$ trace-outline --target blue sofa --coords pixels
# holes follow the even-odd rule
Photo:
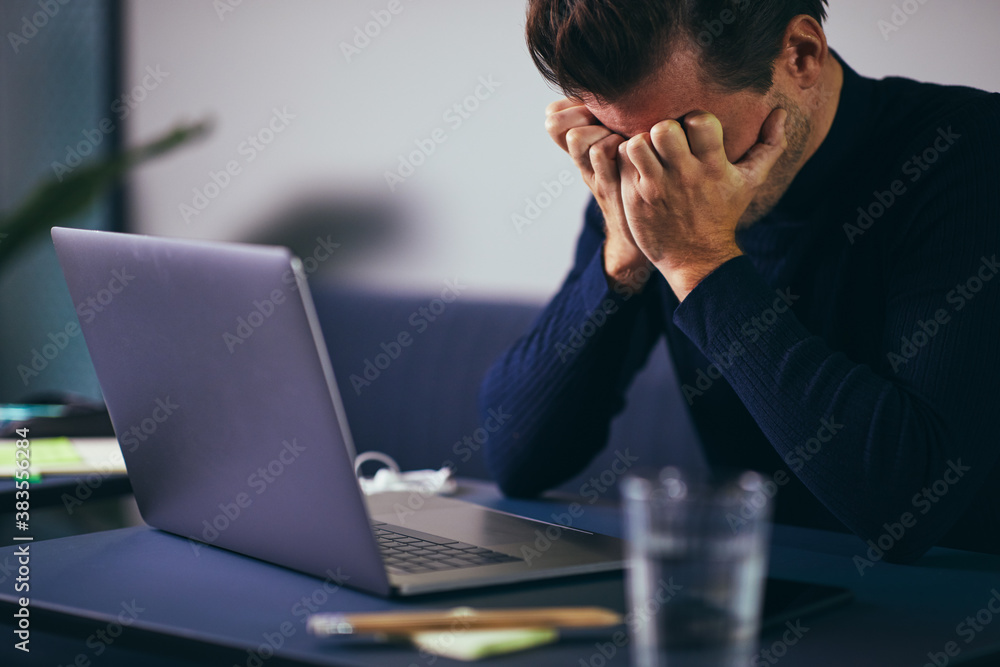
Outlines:
[[[391,455],[403,469],[438,468],[450,461],[459,476],[489,479],[481,449],[477,450],[474,438],[482,423],[477,408],[478,386],[491,363],[529,327],[542,308],[540,304],[477,301],[463,295],[446,304],[439,294],[399,295],[346,291],[320,282],[311,288],[358,452],[377,450]],[[613,422],[609,443],[587,469],[558,489],[574,494],[613,499],[620,476],[610,467],[620,452],[636,460],[634,468],[674,464],[696,468],[704,465],[690,419],[664,345],[659,345],[629,391],[627,407]],[[600,479],[605,476],[599,494],[589,480]]]

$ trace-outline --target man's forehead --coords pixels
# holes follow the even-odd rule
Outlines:
[[[706,95],[671,95],[669,90],[661,88],[648,91],[645,95],[637,94],[613,103],[601,103],[594,101],[584,101],[589,111],[606,127],[617,134],[627,138],[649,131],[658,122],[670,119],[679,121],[690,112],[701,109],[710,110],[716,106],[713,99]]]
[[[590,112],[610,130],[627,138],[647,131],[658,122],[668,119],[679,120],[692,111],[712,106],[718,96],[703,81],[697,59],[691,52],[684,50],[675,50],[659,70],[626,96],[612,103],[585,96],[582,100]]]
[[[627,139],[638,134],[649,131],[652,126],[661,121],[668,119],[679,120],[695,107],[683,112],[671,114],[642,103],[637,104],[619,103],[612,105],[587,103],[587,107],[591,112],[605,127]]]

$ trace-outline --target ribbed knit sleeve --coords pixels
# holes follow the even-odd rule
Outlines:
[[[912,138],[912,154],[934,156],[909,191],[863,240],[884,247],[882,267],[868,277],[872,291],[884,294],[884,322],[871,321],[874,332],[882,329],[883,360],[876,367],[856,363],[805,328],[794,311],[794,294],[782,294],[783,285],[767,285],[746,256],[726,262],[697,286],[673,313],[673,321],[707,357],[737,347],[743,351],[722,372],[769,441],[808,488],[836,517],[861,537],[888,548],[886,560],[909,561],[936,543],[966,510],[997,462],[1000,451],[1000,231],[1000,168],[996,159],[1000,136],[997,95],[959,110]]]
[[[624,393],[638,369],[642,367],[662,329],[662,310],[649,307],[654,290],[646,289],[634,294],[624,289],[609,289],[602,261],[603,218],[595,201],[591,199],[576,249],[574,265],[560,289],[526,333],[492,365],[484,380],[478,400],[485,419],[488,410],[500,406],[511,416],[490,439],[485,447],[486,465],[504,493],[511,496],[534,496],[567,480],[584,468],[606,442],[612,418],[624,408]]]

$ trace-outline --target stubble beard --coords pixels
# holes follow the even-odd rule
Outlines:
[[[785,193],[802,166],[802,158],[812,133],[812,120],[799,105],[781,92],[775,91],[772,95],[773,108],[784,108],[788,114],[785,125],[787,148],[772,168],[766,180],[759,188],[757,193],[741,217],[738,224],[740,228],[750,226],[771,212]]]

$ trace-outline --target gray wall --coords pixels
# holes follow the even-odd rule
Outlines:
[[[332,281],[410,292],[429,291],[458,276],[469,296],[542,301],[556,288],[568,268],[586,194],[568,159],[549,140],[543,129],[543,107],[556,97],[535,72],[523,44],[522,0],[398,0],[398,14],[386,14],[390,1],[248,0],[123,0],[128,41],[122,93],[136,93],[125,120],[130,143],[154,137],[178,121],[212,116],[217,126],[208,140],[140,169],[133,179],[132,221],[135,230],[169,236],[284,242],[309,255],[321,235],[342,247],[321,268]],[[16,53],[6,37],[0,47],[0,211],[13,207],[85,131],[107,116],[122,117],[100,94],[108,36],[79,29],[105,2],[81,0],[66,5]],[[833,0],[828,28],[831,44],[861,73],[876,76],[898,74],[1000,90],[1000,47],[994,33],[1000,22],[1000,3],[970,0]],[[0,402],[48,390],[99,394],[81,337],[73,340],[41,374],[25,384],[17,370],[74,316],[49,244],[43,241],[0,271]],[[398,168],[398,159],[437,137],[441,141],[406,180],[390,191],[384,172]],[[23,17],[38,11],[34,0],[5,0],[0,6],[0,33],[19,32]],[[392,19],[348,58],[343,50],[374,18]],[[894,4],[920,8],[898,30],[883,33],[878,21],[892,21]],[[544,206],[530,225],[517,230],[511,216],[528,214],[526,200],[538,198]],[[99,208],[77,224],[96,227],[106,219],[106,209]],[[208,204],[187,222],[180,205]],[[261,152],[244,143],[253,135],[268,140]],[[466,118],[449,110],[467,100]],[[195,189],[214,198],[195,203]],[[500,85],[482,88],[480,76]],[[295,117],[274,116],[277,108]]]
[[[362,240],[343,233],[343,255],[335,261],[351,267],[337,279],[402,290],[433,289],[446,277],[461,276],[469,286],[469,294],[542,300],[556,288],[568,267],[586,193],[570,162],[549,140],[543,129],[543,107],[556,97],[535,72],[522,41],[524,1],[400,0],[402,11],[348,62],[340,46],[389,4],[387,0],[341,2],[245,0],[220,17],[211,3],[195,0],[129,0],[130,66],[159,65],[171,75],[134,114],[131,137],[147,137],[180,118],[211,114],[218,120],[215,134],[203,144],[145,169],[135,180],[135,223],[140,230],[161,234],[227,239],[256,238],[264,224],[342,218],[348,210],[369,210],[397,242],[379,250],[353,251]],[[901,74],[932,81],[959,82],[1000,91],[1000,50],[995,32],[1000,23],[1000,3],[969,0],[927,0],[900,29],[884,38],[877,21],[891,19],[895,0],[834,0],[830,10],[829,41],[860,73],[875,76]],[[393,192],[388,188],[383,175],[437,127],[448,138]],[[178,208],[231,159],[242,169],[203,211],[186,224]],[[573,174],[572,183],[520,234],[510,219],[564,170]],[[265,126],[277,106],[297,116],[252,163],[239,153],[239,143]],[[475,92],[480,75],[503,84],[454,130],[442,116],[452,105]]]

